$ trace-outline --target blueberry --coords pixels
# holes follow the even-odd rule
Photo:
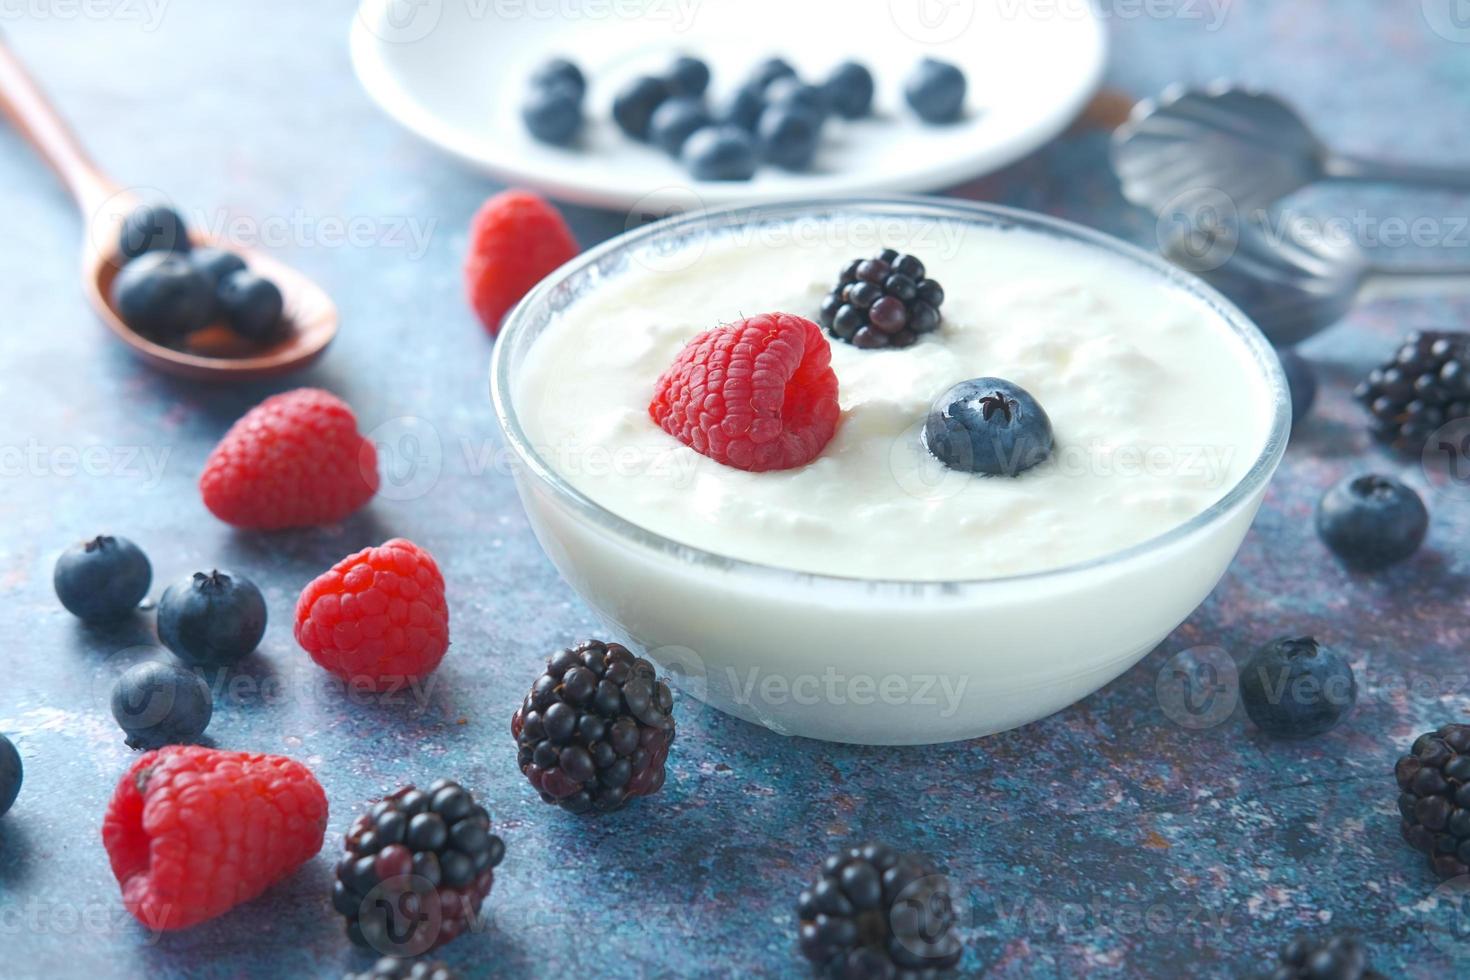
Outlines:
[[[805,109],[818,117],[820,121],[825,121],[831,110],[827,95],[822,88],[804,83],[795,78],[781,78],[772,83],[765,91],[766,105],[781,106]]]
[[[245,269],[228,274],[220,283],[216,295],[220,311],[235,332],[245,338],[261,344],[279,338],[283,327],[284,300],[279,288],[272,282]]]
[[[119,253],[125,259],[132,259],[151,251],[176,252],[186,252],[191,248],[185,222],[174,209],[160,205],[139,205],[124,218],[119,237]]]
[[[797,76],[797,72],[790,64],[780,57],[770,57],[758,63],[752,71],[747,83],[761,92],[773,82],[782,78],[793,78]]]
[[[583,115],[580,97],[566,83],[557,83],[532,87],[527,93],[521,107],[522,120],[533,138],[545,143],[565,146],[574,142],[583,127]]]
[[[157,617],[159,639],[185,662],[197,666],[213,667],[233,664],[255,649],[263,636],[267,619],[266,605],[258,588],[248,579],[228,571],[215,570],[208,573],[199,572],[171,584],[159,602]]]
[[[736,90],[724,107],[720,115],[720,121],[727,125],[737,126],[749,132],[753,132],[766,105],[762,89],[752,84],[748,84]]]
[[[702,96],[707,89],[711,76],[709,68],[702,60],[689,56],[679,56],[673,61],[666,75],[666,81],[672,93],[677,96]]]
[[[169,342],[208,325],[215,312],[215,298],[209,279],[183,256],[172,253],[156,251],[139,256],[121,269],[112,283],[111,298],[117,313],[129,327],[154,340]]]
[[[134,610],[146,595],[151,582],[151,565],[142,550],[125,538],[104,535],[73,546],[61,555],[54,568],[54,587],[60,601],[68,611],[84,620],[102,621],[120,618]]]
[[[866,67],[854,61],[845,61],[834,68],[822,85],[827,102],[835,112],[847,119],[862,118],[870,113],[875,87],[873,77]]]
[[[822,126],[820,117],[804,108],[793,105],[771,104],[763,111],[757,129],[757,137],[762,159],[788,170],[803,170],[810,167],[818,146]]]
[[[653,113],[670,95],[668,84],[662,79],[650,76],[640,76],[627,84],[614,99],[612,111],[615,122],[628,136],[641,141],[647,139]]]
[[[1418,493],[1391,477],[1370,474],[1346,478],[1329,489],[1320,500],[1316,512],[1316,524],[1319,536],[1346,565],[1361,570],[1373,570],[1404,560],[1416,552],[1426,537],[1428,526],[1428,513]]]
[[[1053,445],[1053,432],[1049,417],[1032,395],[1018,385],[1000,378],[987,377],[960,382],[938,399],[925,424],[924,441],[929,452],[951,469],[993,475],[1017,475],[1050,457]]]
[[[1315,401],[1318,385],[1316,375],[1311,363],[1291,349],[1283,349],[1277,351],[1288,382],[1292,407],[1292,428],[1294,429],[1305,420]]]
[[[21,757],[12,742],[5,735],[0,735],[0,816],[4,815],[13,805],[17,797],[23,781],[23,767]]]
[[[680,157],[695,177],[701,180],[749,180],[756,170],[756,153],[753,139],[745,130],[732,126],[710,126],[697,131],[687,139]]]
[[[1304,738],[1324,733],[1335,727],[1355,704],[1357,689],[1352,669],[1343,657],[1309,637],[1283,637],[1266,644],[1253,654],[1242,669],[1240,683],[1241,700],[1251,721],[1269,735],[1286,738]]]
[[[132,666],[120,676],[113,689],[111,699],[112,713],[127,737],[129,747],[149,749],[166,745],[194,742],[204,733],[212,714],[211,692],[204,680],[189,669],[173,663],[148,661]]]
[[[952,64],[931,58],[923,58],[905,82],[905,98],[912,109],[924,120],[931,123],[952,122],[960,117],[966,92],[966,79],[961,70]]]
[[[585,76],[575,63],[565,58],[557,57],[549,59],[532,72],[529,78],[529,85],[533,88],[543,88],[560,85],[570,92],[579,103],[584,98],[587,86]]]
[[[697,97],[687,96],[677,96],[666,101],[655,110],[650,124],[650,138],[658,146],[671,155],[677,157],[688,137],[698,129],[711,125],[713,121],[703,101]]]
[[[191,264],[205,277],[214,291],[217,287],[226,275],[246,268],[245,262],[236,254],[220,248],[206,246],[193,249],[189,256]]]

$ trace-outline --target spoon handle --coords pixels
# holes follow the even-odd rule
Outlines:
[[[1334,155],[1325,160],[1324,171],[1329,178],[1355,182],[1398,183],[1445,190],[1470,190],[1470,168],[1442,167],[1373,160],[1349,155]]]
[[[93,216],[118,189],[91,161],[76,138],[21,63],[15,57],[0,36],[0,111],[35,149],[63,182],[84,214]]]

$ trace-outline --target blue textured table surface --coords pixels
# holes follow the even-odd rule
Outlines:
[[[1429,491],[1420,470],[1371,449],[1349,387],[1411,325],[1465,325],[1470,303],[1453,297],[1380,300],[1306,347],[1325,380],[1318,411],[1298,433],[1242,554],[1210,600],[1143,663],[1095,695],[1049,719],[982,741],[927,748],[851,748],[782,738],[682,699],[669,781],[661,796],[595,822],[543,806],[516,771],[507,720],[546,653],[597,628],[536,546],[504,469],[485,391],[491,343],[461,300],[459,268],[469,216],[493,186],[405,135],[370,105],[351,75],[344,42],[351,4],[256,0],[250,3],[6,4],[0,24],[95,153],[123,182],[163,189],[192,216],[247,243],[259,240],[319,279],[339,301],[345,329],[320,365],[280,384],[224,390],[167,380],[130,358],[93,319],[77,286],[78,220],[63,192],[11,131],[0,129],[0,276],[6,308],[0,404],[0,725],[23,753],[28,776],[16,808],[0,822],[0,934],[7,976],[337,976],[370,960],[347,944],[327,902],[332,860],[351,816],[400,783],[456,775],[485,798],[510,851],[488,906],[488,928],[446,947],[444,957],[473,975],[643,977],[794,975],[794,896],[824,854],[857,837],[889,838],[937,855],[961,885],[966,975],[1069,977],[1088,970],[1129,975],[1241,975],[1298,929],[1358,930],[1385,974],[1428,977],[1470,973],[1470,958],[1423,859],[1399,842],[1391,764],[1417,732],[1470,715],[1470,505]],[[55,555],[71,541],[105,530],[130,536],[152,555],[156,586],[215,564],[249,573],[264,589],[273,617],[264,644],[221,692],[209,734],[218,746],[293,755],[317,771],[334,811],[324,854],[260,899],[187,933],[153,937],[124,913],[97,832],[111,788],[132,758],[105,706],[118,665],[154,643],[149,617],[104,632],[83,627],[56,604],[49,581]],[[1362,152],[1470,162],[1470,43],[1416,2],[1112,3],[1110,86],[1137,97],[1177,80],[1243,79],[1289,93],[1331,142]],[[204,457],[230,422],[267,393],[302,384],[325,386],[353,403],[366,430],[431,432],[432,486],[385,494],[345,525],[271,536],[235,533],[205,512],[194,484]],[[449,584],[453,645],[425,703],[354,705],[328,686],[291,639],[290,611],[301,585],[345,553],[401,534],[437,555]],[[1236,655],[1283,631],[1311,632],[1350,653],[1363,694],[1355,714],[1335,732],[1303,744],[1269,741],[1236,712],[1210,728],[1175,724],[1161,706],[1155,683],[1173,653],[1207,644]],[[1323,552],[1308,520],[1319,491],[1345,473],[1371,467],[1399,473],[1424,490],[1434,514],[1429,544],[1413,561],[1378,577],[1349,577]],[[1106,164],[1104,131],[1083,126],[1024,161],[960,192],[1071,218],[1148,245],[1154,221],[1124,205]],[[1464,254],[1465,199],[1336,192],[1303,201],[1365,218],[1426,217]],[[623,229],[623,214],[568,209],[584,245]]]

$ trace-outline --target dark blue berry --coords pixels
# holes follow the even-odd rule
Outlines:
[[[1419,495],[1412,489],[1390,477],[1370,474],[1346,478],[1329,489],[1319,501],[1316,514],[1318,535],[1344,563],[1356,569],[1373,570],[1404,560],[1416,552],[1426,537],[1428,526],[1428,513]]]
[[[686,140],[681,158],[694,177],[701,180],[737,181],[750,179],[756,170],[756,149],[751,136],[745,130],[731,126],[713,126],[698,130]]]
[[[4,815],[13,805],[19,793],[23,780],[23,767],[21,758],[16,748],[6,736],[0,734],[0,816]]]
[[[1318,385],[1316,374],[1310,362],[1291,349],[1282,349],[1277,352],[1287,379],[1293,412],[1292,423],[1293,430],[1306,419],[1315,401]]]
[[[123,673],[114,686],[111,699],[112,713],[127,737],[129,747],[149,749],[168,745],[194,742],[204,733],[212,714],[211,692],[204,680],[189,669],[176,664],[157,661],[148,661],[134,665]]]
[[[653,143],[671,155],[677,157],[689,136],[697,130],[711,125],[713,121],[702,99],[691,96],[678,96],[665,101],[653,114],[650,127],[650,137]]]
[[[216,293],[220,311],[235,332],[249,340],[264,343],[277,339],[281,334],[285,325],[283,317],[284,301],[280,290],[274,283],[247,270],[229,273],[221,282]]]
[[[671,95],[667,81],[651,76],[641,76],[629,82],[615,97],[612,112],[615,122],[629,136],[640,141],[647,140],[653,112]]]
[[[572,93],[579,103],[585,95],[587,86],[584,74],[576,64],[565,58],[557,57],[548,60],[540,65],[529,77],[529,85],[533,88],[544,88],[554,86],[562,86]]]
[[[1240,679],[1241,700],[1251,721],[1269,735],[1287,738],[1302,738],[1321,734],[1335,727],[1355,704],[1357,689],[1352,669],[1343,657],[1309,637],[1282,637],[1257,650],[1242,668]]]
[[[208,325],[215,313],[215,297],[209,279],[189,262],[187,256],[155,250],[140,256],[130,262],[119,271],[111,286],[112,304],[123,321],[134,330],[156,341],[171,342]]]
[[[142,550],[125,538],[104,535],[73,546],[61,555],[54,568],[54,587],[60,601],[69,612],[87,621],[102,621],[120,618],[134,610],[146,595],[151,582],[151,565]]]
[[[672,93],[677,96],[702,96],[707,89],[711,76],[709,68],[702,60],[689,56],[679,56],[673,61],[666,75],[666,80]]]
[[[816,116],[819,121],[824,122],[832,110],[826,94],[822,88],[804,83],[793,77],[777,79],[765,89],[765,99],[768,106],[779,106],[803,109]]]
[[[772,57],[759,62],[754,68],[749,76],[748,83],[760,91],[764,91],[772,82],[784,78],[793,78],[797,76],[797,72],[790,64],[780,57]]]
[[[544,143],[564,146],[573,143],[581,131],[584,122],[581,100],[575,89],[562,82],[530,87],[521,106],[522,120],[533,137]]]
[[[158,605],[158,632],[160,640],[185,662],[198,666],[214,667],[233,664],[254,650],[263,636],[267,620],[266,606],[260,591],[250,580],[227,571],[216,570],[209,573],[199,572],[175,582],[166,589]]]
[[[124,218],[119,236],[119,253],[125,259],[133,259],[149,251],[186,252],[191,248],[185,223],[176,211],[169,207],[158,205],[139,205]]]
[[[798,105],[772,103],[762,112],[756,132],[761,157],[768,162],[788,170],[804,170],[810,167],[819,143],[822,124],[820,115]]]
[[[912,109],[924,120],[931,123],[942,123],[954,121],[960,117],[966,93],[966,79],[961,70],[952,64],[931,58],[923,58],[905,82],[905,98]]]
[[[924,431],[924,442],[930,452],[948,467],[966,472],[1014,476],[1042,462],[1050,456],[1053,445],[1053,432],[1049,417],[1032,395],[1016,384],[999,378],[986,377],[962,382],[940,396],[927,419]]]
[[[753,84],[748,84],[737,89],[720,113],[720,121],[727,125],[737,126],[749,132],[753,132],[766,105],[762,90]]]
[[[873,77],[866,67],[854,61],[845,61],[834,68],[822,85],[827,102],[835,112],[847,119],[862,118],[870,113],[875,87]]]
[[[246,269],[246,263],[236,254],[220,248],[206,246],[192,250],[189,257],[191,263],[208,281],[212,290],[217,290],[219,284],[228,274]]]

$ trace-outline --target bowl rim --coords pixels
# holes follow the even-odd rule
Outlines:
[[[623,540],[705,568],[785,581],[828,582],[841,587],[887,588],[914,591],[970,589],[1063,578],[1127,562],[1168,547],[1211,526],[1265,488],[1284,455],[1291,424],[1291,402],[1285,374],[1274,348],[1252,321],[1203,280],[1130,243],[1081,224],[1017,208],[968,200],[919,195],[884,194],[806,198],[771,204],[741,204],[699,209],[655,221],[612,237],[583,252],[545,277],[507,314],[495,342],[490,369],[490,394],[496,420],[518,463],[578,514]],[[539,455],[522,427],[513,404],[510,352],[533,311],[545,305],[558,284],[615,253],[656,237],[705,225],[724,230],[747,221],[808,217],[817,213],[874,213],[886,216],[959,219],[1039,233],[1110,253],[1139,266],[1205,302],[1243,344],[1262,373],[1272,400],[1272,419],[1263,446],[1249,468],[1222,497],[1195,516],[1139,543],[1079,562],[1007,576],[963,579],[914,579],[849,576],[807,571],[718,553],[662,535],[609,510],[572,485]]]

